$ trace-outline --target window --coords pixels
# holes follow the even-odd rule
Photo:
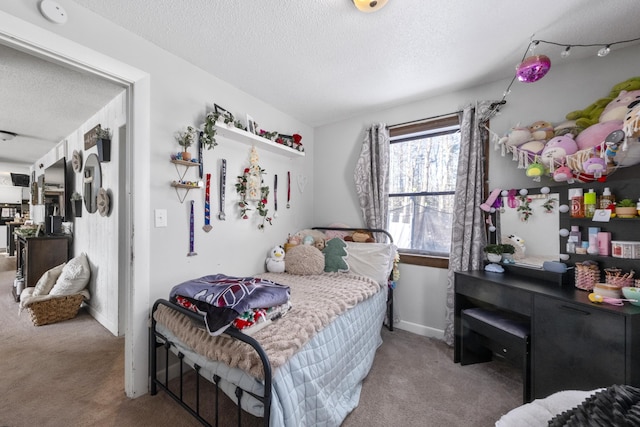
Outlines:
[[[390,128],[390,179],[389,202],[389,231],[402,254],[427,255],[437,257],[448,257],[450,248],[457,169],[460,144],[459,120],[457,114],[404,125],[400,125]]]

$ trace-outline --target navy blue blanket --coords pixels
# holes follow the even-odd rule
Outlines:
[[[212,335],[219,335],[227,328],[236,317],[248,310],[256,308],[269,308],[281,305],[290,300],[290,288],[272,281],[253,277],[235,277],[217,274],[187,281],[173,287],[170,293],[170,300],[189,309],[203,314],[208,331]]]

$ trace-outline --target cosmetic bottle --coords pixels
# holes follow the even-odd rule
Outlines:
[[[584,207],[583,190],[580,188],[572,188],[574,189],[569,189],[568,194],[571,207],[570,216],[576,218],[584,218]]]
[[[597,196],[593,189],[589,189],[588,193],[584,194],[584,217],[588,218],[592,218],[595,212],[597,200]]]

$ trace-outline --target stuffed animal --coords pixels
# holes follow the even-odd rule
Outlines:
[[[532,140],[540,140],[547,141],[554,137],[554,129],[553,125],[549,122],[545,121],[537,121],[532,124],[528,127],[531,133]]]
[[[282,246],[274,246],[270,251],[265,263],[266,263],[266,268],[268,272],[279,273],[283,273],[285,270],[285,252]]]
[[[617,84],[613,87],[607,97],[599,99],[584,109],[570,112],[565,116],[569,120],[575,120],[577,127],[582,130],[587,128],[599,122],[602,113],[607,105],[618,97],[621,91],[631,91],[640,90],[640,77],[633,77]]]
[[[531,134],[531,130],[527,127],[516,126],[510,129],[498,142],[501,145],[508,147],[517,147],[533,139]]]
[[[574,140],[573,135],[569,133],[569,134],[554,137],[547,142],[540,156],[542,163],[548,167],[553,163],[561,163],[567,155],[575,154],[578,150],[578,146]]]
[[[583,130],[575,139],[577,145],[580,150],[584,150],[599,147],[610,133],[616,130],[621,130],[623,125],[623,120],[613,120],[607,122],[597,123]]]
[[[367,242],[365,243],[375,242],[375,240],[370,232],[363,230],[355,230],[351,236],[345,236],[344,239],[346,241],[358,242],[362,243]]]

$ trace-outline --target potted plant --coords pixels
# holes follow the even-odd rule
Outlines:
[[[100,162],[110,162],[111,142],[111,132],[110,128],[103,128],[99,125],[96,131],[96,144],[98,148],[98,157]]]
[[[506,263],[514,263],[514,259],[513,256],[515,253],[515,246],[511,244],[505,243],[507,244],[503,244],[499,245],[502,247],[502,251],[501,258],[502,256],[502,261]]]
[[[484,251],[487,255],[487,259],[491,262],[500,262],[502,258],[503,249],[501,244],[489,244],[484,247]]]
[[[83,199],[81,195],[77,192],[74,191],[71,195],[70,199],[72,202],[72,207],[74,214],[75,217],[82,217],[82,203]]]
[[[177,133],[176,140],[181,147],[183,147],[183,150],[181,154],[181,159],[187,161],[191,161],[191,153],[188,152],[188,148],[192,146],[196,142],[199,135],[198,131],[192,126],[187,126],[186,131]]]
[[[634,200],[626,198],[616,202],[615,212],[617,217],[622,218],[634,218],[637,213],[636,204]]]

